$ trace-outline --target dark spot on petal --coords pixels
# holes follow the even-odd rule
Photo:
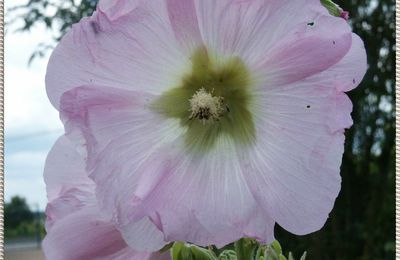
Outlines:
[[[309,105],[305,106],[308,108],[311,108],[311,106]]]
[[[352,80],[353,84],[356,84],[356,80],[354,79]]]
[[[315,23],[314,22],[310,22],[306,24],[309,26],[314,26]]]
[[[95,22],[91,21],[93,22],[90,22],[90,24],[94,33],[94,34],[98,34],[100,31],[99,25]]]
[[[334,46],[336,43],[336,41],[333,41]]]

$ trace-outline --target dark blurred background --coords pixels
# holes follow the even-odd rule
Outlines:
[[[354,120],[354,126],[346,132],[346,144],[341,171],[342,181],[342,189],[328,221],[323,229],[310,235],[300,237],[289,233],[277,227],[276,237],[286,251],[291,250],[298,257],[304,250],[308,251],[308,259],[395,259],[395,249],[395,86],[395,0],[337,0],[336,2],[345,10],[350,12],[350,23],[354,31],[364,40],[368,58],[369,69],[361,85],[349,93],[354,105],[352,116]],[[84,16],[90,15],[95,8],[97,0],[68,1],[30,0],[28,4],[10,9],[5,23],[23,22],[18,31],[33,31],[38,24],[46,26],[53,33],[53,41],[40,44],[32,55],[30,61],[47,55],[73,23],[77,22]],[[35,235],[34,220],[33,213],[23,207],[23,198],[17,198],[5,207],[6,239],[17,235],[25,227],[29,233]],[[15,216],[15,209],[12,205],[19,207],[19,216]]]
[[[5,221],[4,225],[5,229],[4,232],[4,236],[7,241],[13,241],[21,243],[28,243],[33,246],[40,246],[41,239],[45,236],[44,221],[45,217],[44,213],[36,209],[31,209],[27,203],[25,199],[19,196],[12,197],[10,202],[6,202],[4,205],[4,215]]]

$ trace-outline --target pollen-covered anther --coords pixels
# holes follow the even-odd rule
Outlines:
[[[195,93],[189,101],[190,103],[190,110],[191,114],[189,118],[190,119],[196,118],[202,121],[203,125],[207,122],[218,121],[224,111],[223,101],[223,97],[213,96],[203,88],[201,88]]]

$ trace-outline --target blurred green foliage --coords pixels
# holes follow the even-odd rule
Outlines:
[[[301,237],[289,233],[278,227],[275,235],[284,247],[293,250],[297,256],[307,249],[309,259],[394,259],[395,243],[395,107],[395,0],[337,0],[336,2],[345,10],[350,12],[350,23],[354,31],[364,40],[368,56],[369,69],[361,85],[349,93],[354,105],[353,112],[354,126],[346,132],[345,152],[341,169],[342,181],[342,189],[329,219],[324,228],[315,233]],[[44,25],[54,33],[54,42],[41,46],[33,56],[42,56],[46,46],[52,47],[68,29],[74,23],[84,16],[90,15],[95,8],[96,0],[82,0],[80,4],[73,0],[64,1],[38,0],[30,0],[28,4],[9,10],[7,23],[20,22],[19,30],[28,31],[40,24]]]
[[[25,199],[18,196],[14,196],[9,203],[6,202],[4,206],[4,215],[5,221],[4,225],[6,229],[9,228],[15,228],[22,222],[32,222],[34,219],[34,215],[31,211]]]
[[[32,212],[27,203],[25,199],[17,196],[11,198],[11,201],[4,204],[4,225],[5,229],[4,235],[6,241],[11,239],[24,238],[35,238],[39,235],[44,238],[45,231],[43,223],[44,217],[43,213],[35,212],[37,213]]]

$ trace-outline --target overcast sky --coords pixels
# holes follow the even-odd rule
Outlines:
[[[44,80],[48,57],[36,59],[28,68],[27,63],[37,44],[51,37],[44,29],[36,28],[30,33],[13,33],[9,31],[5,37],[5,200],[9,201],[12,196],[17,195],[25,197],[31,207],[38,207],[43,210],[46,204],[46,193],[42,175],[45,158],[53,143],[62,133],[62,126],[59,120],[57,111],[51,106],[46,95]],[[11,6],[26,1],[5,1],[6,10]]]

